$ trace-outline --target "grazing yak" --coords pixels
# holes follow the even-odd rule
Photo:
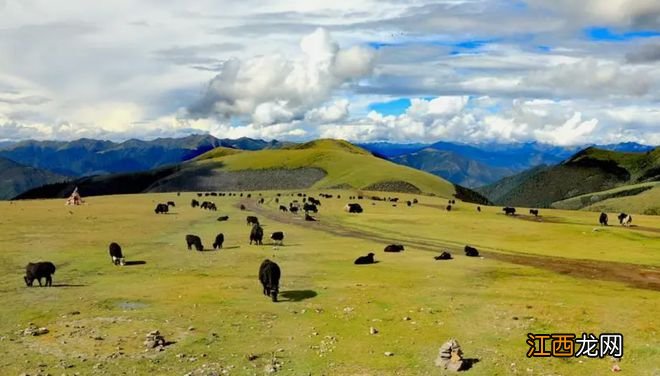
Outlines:
[[[194,246],[196,250],[201,252],[204,249],[200,237],[195,235],[189,234],[184,238],[186,239],[187,247],[191,251],[193,246]]]
[[[412,201],[408,200],[407,199],[406,204],[409,208],[410,207],[412,206]]]
[[[277,198],[274,199],[275,203],[279,204],[279,198],[275,197]]]
[[[318,211],[317,205],[313,204],[306,203],[305,205],[304,203],[303,210],[306,212],[310,212],[317,213]]]
[[[266,258],[261,264],[259,270],[259,279],[262,285],[263,289],[263,294],[271,297],[273,302],[277,302],[277,298],[279,290],[279,282],[281,275],[281,271],[278,265]]]
[[[356,265],[372,264],[375,262],[374,259],[374,253],[369,253],[365,256],[361,256],[357,258],[354,262],[355,266]]]
[[[240,210],[242,211],[246,210],[246,209],[245,205],[241,204],[240,206]]]
[[[167,205],[172,207],[176,207],[175,202],[173,201],[169,201],[168,200]]]
[[[255,216],[247,216],[246,219],[246,224],[249,225],[259,225],[259,221],[257,217]]]
[[[466,245],[464,249],[465,255],[471,257],[477,257],[479,256],[479,252],[476,248]]]
[[[213,249],[222,249],[224,241],[224,234],[222,233],[220,233],[216,235],[215,241],[213,244]]]
[[[452,205],[450,204],[449,203],[446,207],[446,211],[451,211],[452,209]]]
[[[262,245],[263,234],[263,230],[261,226],[258,224],[254,224],[251,230],[249,238],[250,238],[250,245],[251,245],[253,241],[256,245]]]
[[[632,222],[632,216],[625,213],[620,213],[617,218],[618,218],[621,225],[626,226],[630,226],[630,225]]]
[[[397,244],[390,244],[384,248],[384,252],[400,252],[405,250],[403,245]]]
[[[305,221],[316,221],[316,219],[308,214],[306,212],[305,214]]]
[[[345,206],[344,210],[349,213],[362,213],[363,211],[363,209],[360,204],[356,203],[350,203]]]
[[[599,217],[599,221],[600,225],[607,226],[608,224],[608,216],[606,213],[602,212],[601,212]]]
[[[505,212],[505,215],[508,215],[515,216],[516,210],[515,208],[511,207],[505,207],[501,209]]]
[[[158,203],[154,211],[157,214],[164,214],[169,212],[169,208],[167,204]]]
[[[122,253],[122,250],[119,244],[115,242],[112,242],[109,246],[109,254],[114,265],[120,265],[124,266],[125,264],[124,257]]]
[[[439,255],[434,257],[435,260],[448,260],[452,259],[451,253],[444,251]]]
[[[477,211],[480,212],[481,212],[481,207],[479,206],[477,206]]]
[[[229,218],[229,216],[225,215],[226,216],[221,216],[217,218],[217,221],[227,221]]]
[[[538,217],[539,213],[539,210],[537,209],[531,209],[530,208],[529,213],[535,216],[536,217]]]
[[[282,244],[283,246],[284,233],[281,231],[277,231],[279,232],[273,232],[270,237],[271,240],[276,244],[281,246]]]
[[[412,204],[418,204],[418,202],[419,202],[417,198],[414,198],[412,202],[414,203]]]
[[[199,201],[198,201],[194,199],[192,199],[191,203],[191,207],[193,208],[201,206],[200,205]]]
[[[284,212],[288,212],[288,210],[286,206],[282,205],[280,205],[279,208],[280,211]]]
[[[29,287],[33,286],[33,281],[37,279],[39,286],[43,286],[41,282],[42,277],[46,279],[45,286],[52,286],[52,274],[55,274],[56,268],[52,262],[37,262],[35,263],[28,263],[26,266],[26,275],[24,276],[24,280],[27,286]]]
[[[299,208],[295,206],[291,206],[289,210],[291,213],[296,214],[298,212]]]
[[[203,194],[201,193],[197,193],[198,198],[199,197],[202,197]]]
[[[321,204],[320,200],[316,199],[312,197],[308,197],[308,201],[312,204],[317,206],[321,206]]]

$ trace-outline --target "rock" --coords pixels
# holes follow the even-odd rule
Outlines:
[[[412,319],[410,317],[406,316],[407,317],[403,317],[403,321],[409,321]]]
[[[435,361],[435,366],[443,368],[452,371],[457,371],[461,369],[463,365],[463,360],[461,348],[456,339],[451,339],[440,347],[438,356]]]
[[[156,349],[156,351],[162,351],[167,344],[167,342],[163,336],[162,336],[158,330],[154,330],[147,334],[145,340],[142,344],[148,349]]]
[[[392,352],[385,352],[384,355],[390,357],[394,355],[394,353]]]
[[[253,361],[257,359],[258,357],[257,355],[253,354],[248,354],[246,357],[248,361]]]
[[[379,332],[376,328],[372,327],[370,327],[370,334],[373,335],[377,334]]]
[[[49,333],[48,329],[44,327],[37,327],[32,324],[29,327],[23,330],[22,335],[27,336],[36,336],[43,335]]]
[[[620,366],[618,364],[614,364],[611,369],[613,373],[614,372],[620,372],[621,370]]]

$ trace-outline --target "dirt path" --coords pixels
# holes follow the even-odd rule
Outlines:
[[[485,257],[505,262],[539,268],[574,277],[625,283],[632,287],[660,291],[660,269],[652,266],[613,262],[578,259],[571,259],[556,257],[521,254],[504,253],[491,250],[484,251],[480,248],[480,253]],[[350,237],[379,242],[384,244],[401,243],[400,239],[375,234],[320,220],[316,222],[310,222],[304,221],[304,216],[273,211],[247,200],[240,202],[245,205],[247,209],[274,221],[300,226],[326,232],[341,237]],[[438,241],[421,241],[407,240],[403,243],[421,250],[438,253],[445,249],[460,254],[464,249],[454,243]]]

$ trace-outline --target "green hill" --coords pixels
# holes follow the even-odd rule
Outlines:
[[[535,207],[548,207],[556,202],[591,193],[605,191],[628,185],[660,180],[660,148],[641,153],[618,152],[599,149],[591,147],[581,151],[559,165],[545,168],[538,168],[507,178],[488,186],[480,188],[478,191],[497,204]]]
[[[584,210],[614,212],[623,212],[653,215],[660,215],[660,182],[650,182],[637,184],[627,185],[604,191],[589,193],[553,203],[551,207],[559,209],[576,210],[580,209]]]
[[[47,184],[67,180],[65,176],[60,175],[44,170],[22,165],[11,160],[0,157],[0,170],[2,173],[0,176],[0,200],[4,200],[9,199],[29,189]]]
[[[376,157],[367,151],[345,141],[322,139],[303,144],[288,146],[281,149],[268,149],[256,151],[242,151],[224,148],[217,148],[199,156],[194,160],[175,166],[134,174],[112,175],[79,180],[66,186],[46,187],[30,192],[20,198],[61,197],[71,190],[74,184],[79,184],[82,195],[110,194],[119,189],[119,193],[190,191],[218,191],[296,189],[327,189],[336,188],[432,194],[443,197],[454,197],[482,203],[488,202],[477,193],[455,185],[434,175],[390,162]]]

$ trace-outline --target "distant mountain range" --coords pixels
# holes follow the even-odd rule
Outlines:
[[[590,145],[563,147],[533,142],[500,144],[494,143],[470,145],[457,143],[441,142],[426,145],[420,144],[401,144],[381,142],[360,145],[368,150],[402,164],[429,172],[466,187],[474,188],[494,183],[503,178],[540,165],[553,165],[557,164]],[[601,149],[630,152],[641,152],[654,149],[650,146],[630,142],[625,143],[597,146]]]
[[[574,197],[596,192],[606,191],[620,187],[642,183],[660,181],[660,147],[644,152],[626,152],[607,150],[594,147],[590,147],[577,153],[562,163],[552,166],[539,166],[516,175],[505,178],[493,184],[475,189],[496,204],[532,207],[549,207],[555,203]],[[587,206],[596,202],[597,197],[589,197],[590,202],[585,202],[583,206]],[[632,195],[644,190],[631,190],[623,190]],[[601,194],[603,200],[607,197]]]
[[[330,189],[334,188],[392,192],[405,192],[419,194],[431,194],[485,204],[487,200],[477,193],[449,182],[437,176],[375,157],[369,152],[345,141],[328,139],[321,139],[302,144],[291,145],[274,150],[248,151],[218,147],[190,161],[142,172],[114,174],[81,178],[70,182],[43,186],[23,193],[17,198],[45,198],[66,197],[78,185],[82,196],[151,192],[203,191],[247,191],[281,189]]]
[[[184,138],[161,138],[150,141],[145,141],[132,139],[119,143],[89,139],[81,139],[73,141],[26,141],[0,146],[0,157],[5,157],[22,164],[51,171],[63,175],[75,177],[115,173],[143,171],[191,159],[219,146],[247,150],[257,150],[280,147],[287,144],[275,140],[268,141],[245,138],[235,139],[219,139],[209,135],[192,135]]]
[[[8,159],[0,157],[0,171],[3,171],[0,175],[0,200],[9,199],[31,188],[53,183],[66,181],[67,177],[29,166],[25,166]]]

